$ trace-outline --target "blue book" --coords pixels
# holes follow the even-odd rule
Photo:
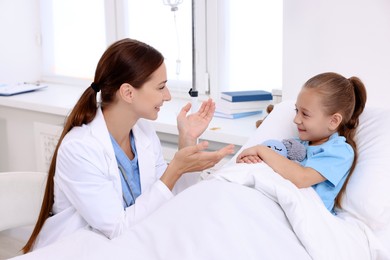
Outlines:
[[[273,98],[272,93],[267,91],[261,90],[249,90],[247,91],[239,91],[221,92],[221,98],[228,101],[233,102],[258,101],[263,101],[272,100]]]
[[[228,114],[220,112],[215,112],[214,115],[216,117],[226,118],[231,119],[235,119],[250,116],[260,114],[262,113],[262,109],[261,111],[257,111],[247,112],[238,113]]]

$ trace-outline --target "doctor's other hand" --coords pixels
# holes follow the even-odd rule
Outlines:
[[[198,111],[194,113],[187,115],[190,111],[191,107],[191,103],[187,103],[181,110],[177,117],[177,125],[179,133],[179,149],[183,148],[187,146],[196,144],[196,141],[203,132],[205,131],[213,117],[215,110],[215,102],[211,98],[206,101],[203,101]]]
[[[167,167],[167,169],[161,178],[161,181],[171,190],[182,174],[189,172],[201,171],[212,167],[216,164],[222,159],[226,156],[234,153],[234,145],[230,144],[216,151],[204,151],[208,146],[208,142],[204,141],[196,145],[188,146],[178,151]]]

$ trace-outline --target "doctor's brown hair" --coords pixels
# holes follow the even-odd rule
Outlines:
[[[343,186],[335,199],[335,206],[341,209],[342,198],[344,194],[349,180],[355,168],[358,155],[357,146],[355,140],[356,129],[359,124],[359,117],[364,110],[367,98],[366,88],[360,79],[356,77],[351,77],[348,79],[336,73],[330,72],[317,75],[310,79],[304,84],[303,88],[309,88],[314,90],[321,96],[321,104],[326,114],[331,115],[339,112],[342,116],[342,121],[338,128],[339,135],[345,137],[348,144],[350,144],[354,151],[354,159],[349,173]]]
[[[64,137],[72,128],[90,123],[96,116],[98,106],[97,99],[97,92],[101,92],[100,96],[102,109],[107,106],[115,102],[115,95],[117,91],[123,83],[128,83],[135,88],[141,88],[150,78],[151,74],[163,64],[164,58],[161,53],[152,47],[142,42],[132,39],[125,38],[112,44],[104,53],[98,63],[95,73],[94,82],[84,92],[65,121],[65,125],[55,150],[53,156],[49,169],[46,187],[40,213],[37,222],[31,235],[27,243],[23,248],[23,253],[29,252],[33,247],[38,235],[42,228],[47,218],[51,217],[54,200],[54,177],[56,166],[57,153]]]

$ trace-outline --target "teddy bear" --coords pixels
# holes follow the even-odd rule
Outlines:
[[[289,159],[295,161],[299,162],[303,161],[306,157],[306,149],[304,145],[295,139],[294,138],[290,138],[288,139],[284,139],[281,141],[273,139],[270,139],[265,141],[260,145],[264,145],[270,148],[276,152]]]
[[[283,156],[289,158],[287,159],[293,160],[299,162],[303,161],[306,157],[306,149],[303,144],[292,138],[288,139],[284,139],[281,141],[273,139],[267,140],[262,143],[262,145],[264,145],[272,149]],[[267,106],[266,110],[267,114],[270,114],[274,107],[275,106],[271,104]],[[263,119],[256,121],[256,128],[258,128],[265,119],[266,117],[263,118]]]
[[[272,109],[273,111],[274,105],[271,104],[267,106],[266,110],[267,114],[271,113]],[[258,128],[265,119],[267,117],[263,117],[265,118],[256,121],[256,128]]]

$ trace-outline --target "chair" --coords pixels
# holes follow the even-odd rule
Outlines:
[[[1,172],[0,175],[0,259],[4,259],[21,254],[21,250],[31,233],[39,214],[42,200],[44,194],[47,176],[47,173],[39,172]]]

